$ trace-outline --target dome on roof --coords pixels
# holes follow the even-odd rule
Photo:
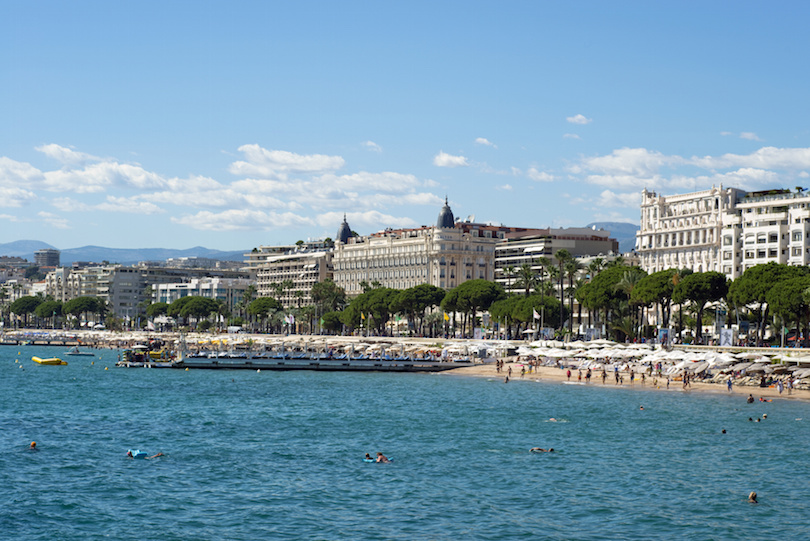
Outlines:
[[[352,237],[352,232],[350,227],[346,220],[346,216],[344,213],[344,219],[342,223],[339,228],[335,241],[340,242],[345,244],[349,241],[347,240]]]
[[[455,228],[455,221],[454,216],[446,198],[445,203],[441,210],[437,220],[437,224],[436,224],[438,228]]]

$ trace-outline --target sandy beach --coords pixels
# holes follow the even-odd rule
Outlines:
[[[794,389],[790,395],[786,389],[781,395],[775,386],[766,387],[734,385],[730,393],[725,385],[693,381],[688,389],[683,389],[682,381],[671,381],[668,390],[666,386],[666,377],[657,379],[657,384],[653,386],[653,378],[647,377],[644,384],[637,378],[633,385],[629,381],[629,373],[620,371],[624,378],[622,386],[644,391],[669,392],[707,392],[737,395],[744,401],[751,393],[758,403],[760,397],[768,399],[789,399],[810,400],[810,390]],[[504,379],[510,366],[512,370],[511,383],[535,380],[562,383],[567,381],[566,369],[546,366],[532,367],[532,370],[521,377],[521,369],[530,367],[525,363],[511,359],[505,361],[499,374],[494,363],[480,364],[455,369],[441,373],[447,375],[495,378]],[[582,385],[593,386],[603,386],[601,379],[601,370],[592,371],[591,383],[585,383],[586,379],[583,370]],[[608,371],[605,386],[617,386],[613,375]],[[577,370],[572,370],[571,381],[578,383]]]

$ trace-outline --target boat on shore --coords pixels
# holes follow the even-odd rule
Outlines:
[[[78,346],[74,346],[64,353],[64,355],[71,356],[96,356],[93,352],[81,351]]]
[[[55,357],[49,358],[41,358],[37,356],[32,356],[32,361],[33,361],[39,364],[46,365],[67,365],[67,362]]]

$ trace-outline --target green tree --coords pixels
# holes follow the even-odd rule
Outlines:
[[[442,308],[446,311],[461,312],[463,316],[462,333],[466,333],[467,327],[475,325],[476,312],[488,310],[495,301],[505,298],[506,294],[500,284],[481,279],[476,279],[464,282],[447,293],[442,302]]]
[[[778,287],[772,287],[765,296],[770,311],[780,317],[785,326],[791,327],[794,322],[797,334],[801,331],[803,322],[806,331],[807,326],[808,304],[808,296],[804,295],[810,286],[810,276],[805,275],[781,280]]]
[[[517,280],[516,280],[515,285],[522,288],[524,291],[524,296],[528,297],[533,289],[536,287],[537,281],[537,276],[530,263],[523,263],[516,271]]]
[[[733,306],[746,306],[755,313],[757,324],[757,340],[760,345],[764,337],[766,323],[768,319],[769,307],[766,299],[769,291],[775,286],[786,280],[805,275],[809,270],[805,267],[797,267],[771,262],[766,264],[757,265],[748,269],[729,285],[728,300]]]
[[[666,269],[649,275],[642,278],[636,283],[631,295],[631,301],[647,306],[653,304],[657,304],[660,309],[661,321],[662,328],[668,328],[671,309],[672,295],[675,287],[673,278],[678,271],[674,269]]]
[[[565,249],[560,249],[552,256],[556,259],[558,267],[558,273],[557,277],[559,281],[558,285],[559,289],[559,296],[560,304],[564,306],[564,295],[563,280],[565,275],[564,266],[572,257],[569,251]],[[561,330],[563,322],[561,322],[559,327]]]
[[[281,303],[272,297],[260,297],[260,298],[253,300],[246,311],[261,322],[263,322],[276,312],[283,310],[283,307]]]
[[[347,298],[345,290],[341,287],[335,284],[332,279],[327,278],[323,282],[319,282],[313,285],[311,293],[312,299],[320,313],[324,313],[341,309],[346,305]]]
[[[62,302],[51,300],[46,300],[38,305],[34,311],[35,315],[39,318],[46,320],[50,319],[52,323],[52,328],[56,328],[56,318],[62,315]]]
[[[36,308],[43,302],[43,298],[36,296],[23,296],[13,302],[10,307],[10,311],[18,316],[23,316],[24,322],[24,326],[28,326],[28,316],[35,312]]]
[[[424,323],[425,315],[427,310],[440,304],[446,293],[442,288],[428,284],[422,284],[400,291],[393,299],[390,306],[392,313],[400,313],[406,315],[409,321],[409,327],[413,329],[417,329],[418,333],[424,334]]]
[[[728,291],[728,283],[724,274],[714,271],[699,273],[693,273],[680,280],[673,292],[673,301],[681,304],[685,301],[690,301],[694,303],[696,314],[696,335],[698,342],[702,341],[702,325],[703,313],[707,303],[718,301],[725,297]]]
[[[77,319],[77,323],[79,323],[83,315],[86,322],[87,320],[87,314],[94,313],[103,313],[105,306],[103,301],[99,298],[87,296],[80,297],[77,297],[64,303],[63,308],[63,313],[72,315]]]

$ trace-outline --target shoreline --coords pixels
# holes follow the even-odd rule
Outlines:
[[[666,378],[659,379],[657,386],[653,386],[651,377],[643,385],[637,380],[634,384],[629,383],[629,372],[619,371],[624,377],[624,383],[620,385],[615,384],[611,374],[607,376],[606,383],[601,383],[601,370],[593,372],[591,383],[585,383],[584,372],[582,386],[591,387],[608,387],[629,388],[635,390],[692,393],[715,393],[733,396],[739,396],[744,399],[751,393],[758,404],[760,398],[810,401],[810,390],[794,389],[790,395],[786,389],[781,395],[776,387],[767,387],[734,385],[730,393],[726,386],[720,383],[692,382],[690,389],[683,389],[681,381],[671,381],[669,390],[666,386]],[[504,360],[502,371],[498,373],[494,364],[477,364],[472,366],[455,368],[441,373],[441,375],[453,375],[465,377],[493,378],[504,379],[509,367],[513,368],[510,383],[522,380],[530,380],[561,384],[567,381],[566,370],[555,367],[545,366],[533,367],[531,373],[527,372],[522,379],[520,375],[521,368],[528,365],[522,362]],[[577,383],[577,371],[572,369],[572,383]]]

